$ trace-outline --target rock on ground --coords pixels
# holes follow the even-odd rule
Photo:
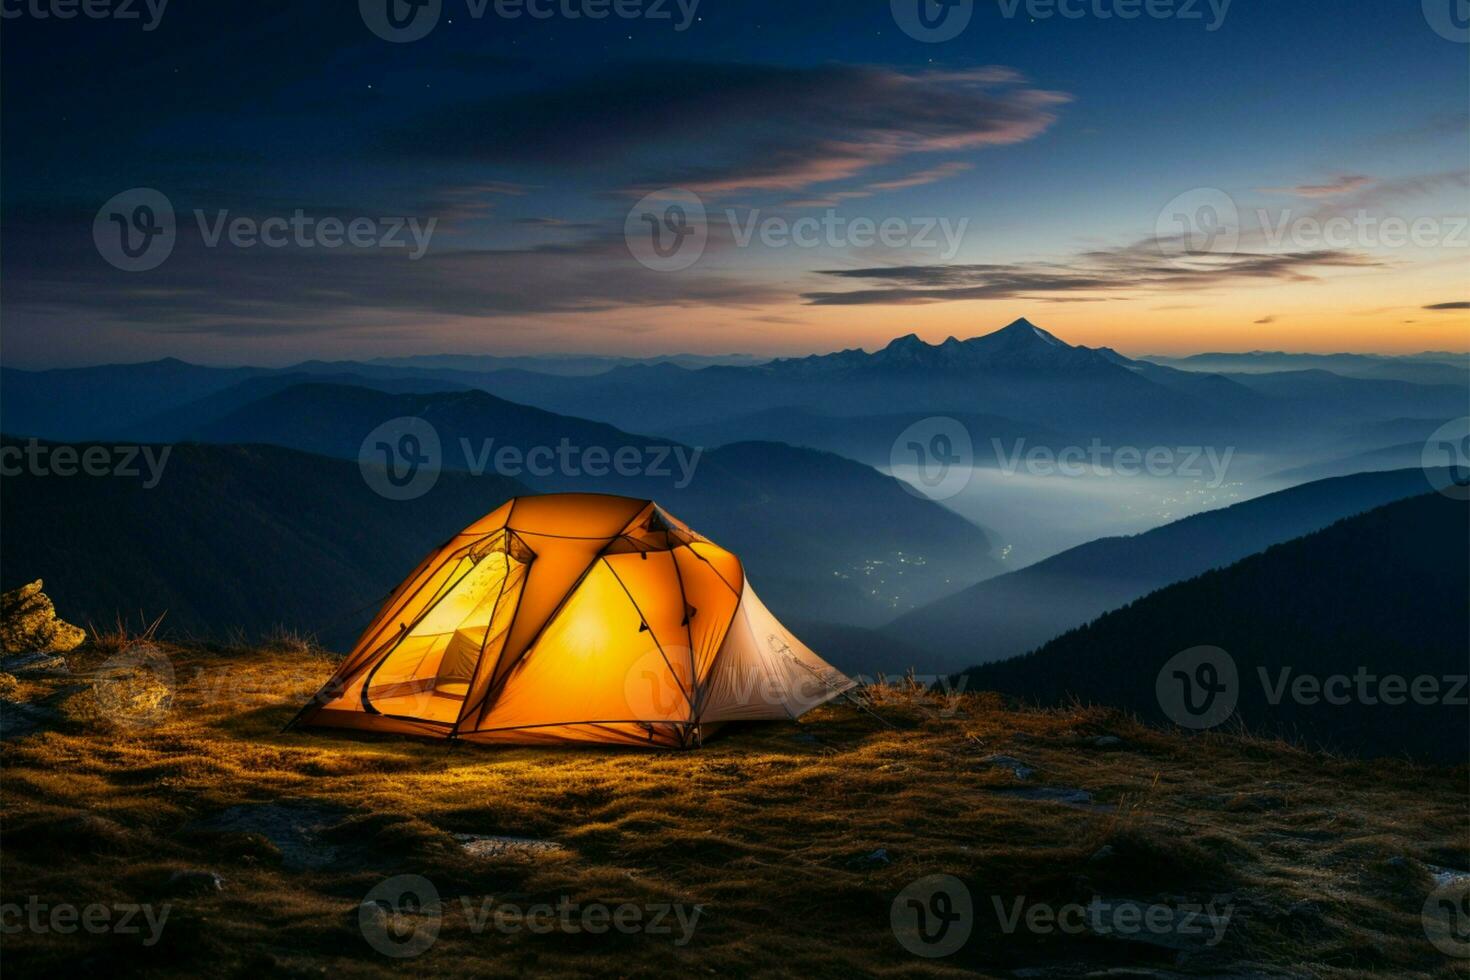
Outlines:
[[[60,713],[50,707],[0,698],[0,741],[19,738],[54,727],[61,719]]]
[[[563,851],[563,846],[553,841],[497,835],[480,835],[456,832],[454,839],[469,854],[476,857],[513,857],[530,859]]]
[[[43,582],[39,579],[20,588],[0,595],[0,651],[7,653],[43,652],[59,653],[71,650],[80,645],[86,637],[83,630],[58,618],[52,601],[42,592]]]
[[[319,870],[333,865],[339,859],[339,848],[323,839],[324,833],[347,815],[345,809],[325,804],[292,801],[275,803],[252,803],[236,805],[194,824],[194,829],[221,832],[259,833],[280,851],[283,866],[289,870]]]

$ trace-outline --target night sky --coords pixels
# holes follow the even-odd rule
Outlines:
[[[1466,95],[1470,64],[1462,0],[1358,3],[1202,0],[1170,18],[1112,16],[1130,0],[1071,0],[1073,17],[999,0],[978,1],[957,37],[929,44],[904,32],[901,0],[623,1],[623,17],[609,0],[535,0],[545,18],[508,18],[466,0],[439,0],[439,13],[391,0],[423,39],[394,43],[372,32],[388,3],[169,3],[158,17],[140,0],[130,3],[135,19],[37,16],[52,0],[4,0],[3,41],[3,360],[34,367],[175,357],[206,363],[261,363],[435,352],[799,353],[878,344],[912,331],[931,341],[988,332],[1023,314],[1071,342],[1113,346],[1132,354],[1249,349],[1410,351],[1467,348],[1470,314]],[[170,252],[153,268],[133,272],[109,263],[97,241],[139,219],[137,188],[156,189],[175,213]],[[690,219],[692,201],[705,208],[698,260],[678,270],[639,261],[639,230]],[[226,231],[210,244],[220,220],[280,229],[299,212],[321,236],[244,246]],[[828,228],[804,245],[743,231],[806,217]],[[360,226],[362,240],[330,248],[323,218]],[[1350,219],[1346,238],[1314,237],[1312,221]],[[1236,212],[1224,244],[1215,232],[1222,201]],[[862,234],[886,220],[896,231],[890,241]]]

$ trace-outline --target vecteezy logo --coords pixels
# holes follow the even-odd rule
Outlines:
[[[434,426],[421,417],[399,417],[383,423],[370,432],[360,446],[358,461],[364,480],[373,491],[388,499],[401,501],[417,498],[428,492],[437,483],[442,457],[440,439]]]
[[[702,256],[708,241],[708,226],[705,207],[701,198],[693,192],[678,188],[668,188],[644,195],[630,211],[625,221],[625,240],[630,253],[639,263],[652,270],[663,272],[681,271],[690,267]]]
[[[693,662],[690,649],[682,646],[659,647],[654,639],[650,639],[650,649],[634,661],[625,674],[624,695],[630,713],[627,717],[634,720],[682,719],[689,717],[690,697],[683,677],[691,671]]]
[[[93,236],[97,250],[108,263],[121,270],[129,272],[142,272],[156,268],[170,256],[176,242],[176,226],[174,210],[168,198],[153,188],[133,188],[116,195],[103,205],[94,219]]]
[[[1232,197],[1219,188],[1197,188],[1174,197],[1160,212],[1156,220],[1155,239],[1161,254],[1188,259],[1202,253],[1224,256],[1233,255],[1239,247],[1240,231],[1239,211]]]
[[[1470,416],[1452,420],[1444,424],[1429,437],[1422,451],[1421,461],[1427,480],[1438,492],[1460,501],[1470,500]]]
[[[967,428],[957,420],[949,417],[930,417],[911,424],[895,439],[890,451],[890,474],[899,479],[909,492],[924,499],[942,500],[954,497],[967,487],[973,475],[973,444]]]
[[[896,24],[910,37],[920,42],[935,43],[953,40],[967,28],[973,14],[974,0],[891,0],[891,10]]]
[[[103,663],[94,673],[93,696],[104,718],[111,723],[123,727],[147,727],[162,721],[171,709],[175,691],[175,676],[171,660],[160,650],[150,643],[133,643]]]
[[[1470,960],[1470,878],[1460,878],[1438,887],[1428,896],[1422,910],[1421,919],[1426,936],[1437,949],[1449,956]]]
[[[927,876],[911,883],[894,899],[890,911],[890,924],[895,937],[904,948],[915,955],[930,958],[947,956],[962,948],[969,938],[974,925],[973,904],[970,892],[964,882],[954,876],[941,874]]]
[[[1425,17],[1432,29],[1442,37],[1453,42],[1462,43],[1470,43],[1470,0],[1422,0],[1422,6]]]
[[[438,23],[442,10],[442,0],[359,0],[359,10],[365,25],[378,37],[394,43],[404,43],[420,40],[429,34]]]
[[[1240,690],[1237,667],[1232,657],[1223,649],[1211,646],[1197,646],[1178,653],[1163,666],[1156,679],[1156,693],[1161,709],[1173,721],[1182,727],[1204,730],[1215,727],[1227,720],[1234,713]]]
[[[442,922],[442,908],[439,894],[431,881],[419,875],[409,874],[390,877],[372,888],[359,906],[359,927],[364,938],[373,949],[386,956],[401,959],[416,957],[427,951],[436,942]]]

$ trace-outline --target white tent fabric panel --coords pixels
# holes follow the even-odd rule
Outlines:
[[[699,719],[706,723],[746,720],[773,720],[792,719],[857,685],[822,659],[786,629],[766,608],[747,581],[744,585],[740,605],[716,660]]]

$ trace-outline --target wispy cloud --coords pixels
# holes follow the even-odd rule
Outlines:
[[[1379,180],[1351,192],[1343,198],[1324,205],[1322,215],[1347,212],[1351,210],[1376,208],[1399,202],[1428,196],[1444,191],[1470,188],[1470,171],[1457,170],[1443,172]]]
[[[1126,247],[1082,252],[1066,263],[1039,263],[947,265],[917,265],[820,271],[820,275],[869,283],[870,288],[842,292],[818,291],[803,294],[810,305],[911,304],[1001,298],[1049,298],[1049,294],[1153,292],[1171,290],[1195,290],[1252,280],[1304,282],[1315,280],[1322,269],[1375,267],[1382,263],[1359,253],[1337,250],[1319,250],[1279,253],[1238,253],[1229,255],[1201,252],[1162,260],[1151,242]]]
[[[755,308],[791,299],[790,290],[728,272],[692,270],[673,276],[644,268],[628,253],[620,225],[530,247],[498,249],[431,249],[420,261],[408,260],[404,249],[208,248],[191,224],[181,224],[175,250],[164,264],[140,277],[116,271],[99,259],[87,234],[83,250],[76,229],[90,229],[90,215],[63,214],[30,221],[24,229],[13,219],[4,231],[30,243],[30,249],[5,249],[6,321],[64,314],[75,322],[126,324],[138,332],[242,336],[353,334],[371,330],[374,325],[454,317],[483,320],[542,314],[595,313],[633,308]]]
[[[869,185],[870,190],[885,191],[903,189],[924,185],[940,181],[972,169],[973,164],[962,161],[953,161],[896,179],[881,181]]]
[[[785,202],[783,206],[795,208],[835,207],[848,200],[868,198],[879,192],[900,190],[934,183],[970,170],[974,165],[964,161],[953,161],[908,174],[904,176],[873,182],[860,189],[828,191],[817,197],[800,198]]]
[[[1454,301],[1427,305],[1421,308],[1427,311],[1443,311],[1470,310],[1470,301]]]
[[[437,216],[445,227],[458,225],[491,216],[495,209],[497,196],[522,196],[537,188],[533,186],[505,181],[483,181],[467,184],[439,187],[415,207],[418,212]]]
[[[1332,198],[1359,191],[1372,186],[1375,182],[1374,178],[1361,175],[1344,175],[1326,182],[1317,184],[1305,184],[1280,188],[1262,188],[1264,193],[1291,195],[1308,198]]]
[[[1011,69],[989,67],[957,71],[906,71],[890,68],[833,64],[814,67],[694,63],[620,65],[553,90],[488,99],[436,113],[391,136],[385,144],[397,156],[460,163],[529,165],[577,173],[618,174],[628,192],[673,185],[712,195],[741,191],[795,191],[852,178],[912,156],[1018,143],[1036,137],[1053,124],[1057,107],[1070,100],[1066,94],[1030,87]],[[956,173],[961,164],[949,163],[887,181],[891,189],[928,182]]]

